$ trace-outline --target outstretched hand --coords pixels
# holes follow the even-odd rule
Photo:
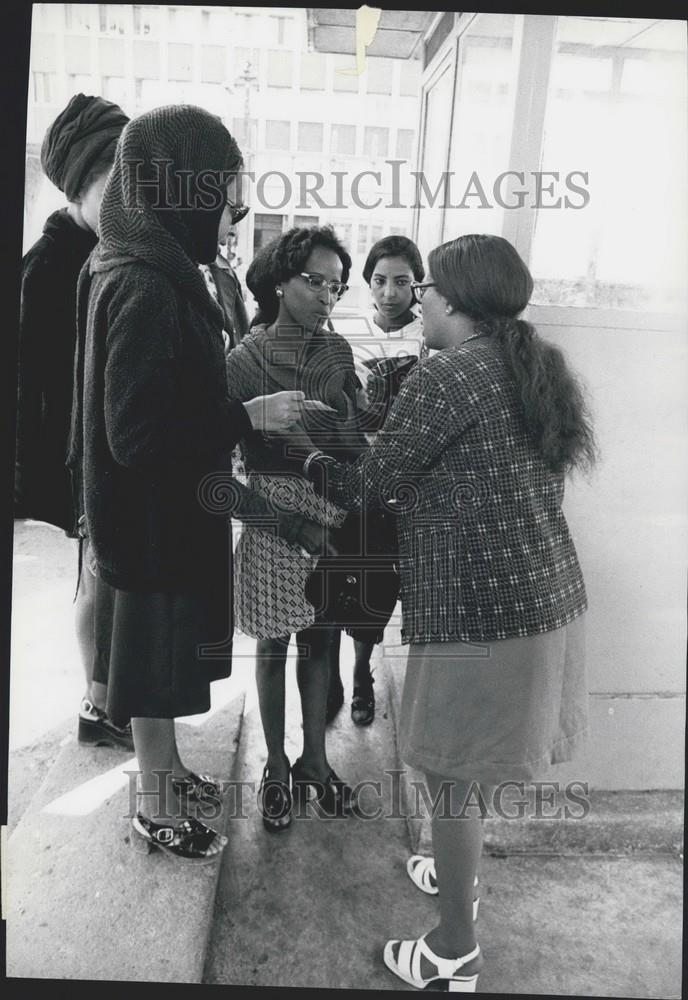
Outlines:
[[[303,391],[297,390],[287,390],[269,395],[257,397],[243,404],[255,430],[271,433],[283,433],[298,425],[303,413],[316,410],[328,413],[332,408],[317,400],[306,399]]]

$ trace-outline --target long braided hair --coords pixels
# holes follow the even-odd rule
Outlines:
[[[589,471],[597,457],[597,450],[591,421],[582,386],[568,366],[561,350],[540,337],[532,324],[517,317],[527,305],[533,290],[533,281],[528,269],[513,246],[504,238],[491,235],[466,235],[435,248],[429,255],[429,268],[439,291],[455,309],[475,321],[475,332],[488,336],[497,342],[515,382],[525,424],[532,442],[549,468],[556,473],[565,473],[577,468]]]

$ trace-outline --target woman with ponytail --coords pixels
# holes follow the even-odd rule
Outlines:
[[[432,822],[434,858],[409,858],[408,874],[419,889],[439,896],[439,922],[417,941],[388,941],[383,956],[389,969],[412,986],[474,992],[483,960],[476,938],[478,867],[482,845],[482,825],[470,803],[489,802],[492,790],[503,782],[539,779],[551,765],[572,759],[588,735],[583,625],[587,602],[582,573],[562,510],[565,474],[593,465],[595,444],[581,389],[558,348],[542,340],[531,325],[519,318],[534,287],[527,268],[511,244],[498,236],[468,235],[444,244],[430,254],[427,280],[414,286],[422,307],[425,342],[436,354],[421,362],[406,380],[371,448],[348,466],[312,450],[304,462],[304,472],[335,502],[346,509],[387,505],[398,512],[403,642],[410,644],[400,720],[400,752],[404,762],[423,771],[434,803]]]

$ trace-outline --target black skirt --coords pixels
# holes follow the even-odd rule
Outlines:
[[[112,600],[110,637],[105,634],[97,636],[99,674],[107,676],[107,713],[116,725],[123,726],[133,717],[158,718],[166,719],[203,713],[210,709],[210,682],[230,676],[231,670],[231,616],[227,590],[220,588],[221,593],[208,592],[191,594],[145,593],[110,588]]]

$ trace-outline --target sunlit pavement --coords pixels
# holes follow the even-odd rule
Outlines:
[[[404,868],[411,845],[405,820],[395,815],[368,820],[296,819],[287,833],[269,836],[263,829],[254,799],[265,755],[253,680],[253,641],[238,635],[232,678],[214,685],[211,712],[179,723],[180,747],[192,766],[246,784],[245,810],[220,817],[230,840],[222,865],[190,870],[155,856],[136,856],[128,842],[129,772],[136,769],[136,758],[116,750],[79,748],[74,737],[83,681],[74,634],[72,601],[76,575],[76,545],[45,525],[17,523],[15,538],[10,781],[11,835],[5,857],[10,870],[6,906],[9,975],[20,977],[160,981],[328,988],[405,989],[382,965],[381,951],[387,937],[418,937],[437,921],[437,900],[423,895],[410,883]],[[486,960],[478,991],[494,993],[661,997],[681,996],[682,864],[676,855],[485,856],[482,863],[479,938]],[[389,807],[391,783],[386,774],[398,767],[387,663],[377,663],[377,717],[370,729],[357,729],[350,721],[351,642],[342,642],[346,702],[327,739],[331,763],[348,781],[381,780],[383,805]],[[300,751],[300,716],[292,661],[288,666],[287,751],[292,762]]]

